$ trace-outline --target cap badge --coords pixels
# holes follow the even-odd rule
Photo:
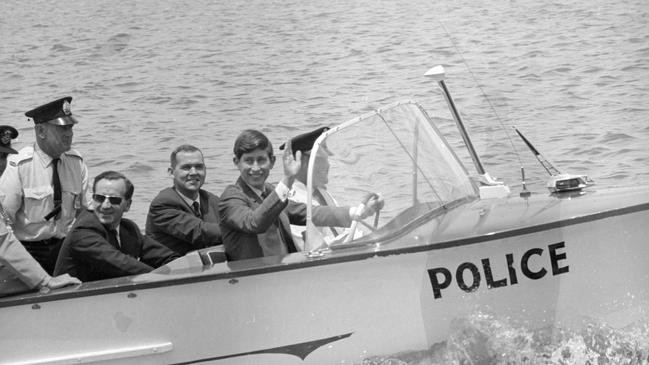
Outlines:
[[[65,115],[70,115],[71,113],[70,103],[68,101],[64,101],[64,103],[62,105],[62,109]]]

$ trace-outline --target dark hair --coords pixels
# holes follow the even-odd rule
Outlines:
[[[187,144],[183,144],[174,149],[170,156],[170,163],[172,168],[176,168],[175,167],[177,163],[176,157],[178,153],[183,152],[197,152],[201,153],[201,157],[203,156],[202,151],[198,148],[192,145]]]
[[[248,129],[243,131],[242,131],[235,141],[233,151],[234,154],[237,159],[241,157],[244,153],[248,153],[258,149],[265,149],[267,152],[269,157],[273,158],[273,148],[271,143],[267,137],[261,132],[256,130]]]
[[[130,180],[120,173],[115,171],[105,171],[96,176],[93,183],[93,193],[95,192],[96,186],[99,181],[103,179],[110,180],[116,180],[123,179],[125,183],[126,188],[125,197],[126,200],[130,200],[132,198],[134,191],[134,187]]]

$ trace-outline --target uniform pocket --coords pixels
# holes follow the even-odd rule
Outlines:
[[[24,205],[25,203],[24,211],[26,218],[31,222],[41,222],[45,220],[44,218],[53,208],[53,187],[48,185],[47,186],[43,186],[24,189]]]

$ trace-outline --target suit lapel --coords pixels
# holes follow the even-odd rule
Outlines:
[[[260,204],[264,201],[257,194],[257,193],[250,188],[243,180],[240,176],[237,181],[237,185],[241,188],[245,195],[249,198],[254,202],[258,204]],[[264,189],[264,191],[268,191],[268,185],[270,184],[265,184]]]
[[[181,195],[175,188],[171,188],[173,191],[173,195],[175,200],[182,206],[185,211],[194,214],[193,208],[189,205]],[[204,200],[200,199],[201,210],[202,212],[203,201]]]
[[[124,227],[124,222],[123,220],[119,227],[120,243],[122,252],[136,258],[140,258],[140,249],[137,245],[138,238],[134,234],[134,233]]]
[[[285,210],[282,210],[275,224],[278,226],[278,234],[280,234],[280,238],[285,244],[288,252],[297,252],[296,247],[292,239],[290,231],[290,223],[289,218]],[[244,193],[253,203],[253,209],[262,204],[263,200],[239,177],[236,184],[241,188]],[[274,187],[272,184],[266,183],[264,187],[264,192],[268,194],[272,193]]]
[[[283,210],[279,216],[279,229],[281,233],[282,238],[286,245],[288,252],[297,252],[296,246],[293,241],[290,229],[290,223],[289,218],[286,212]]]

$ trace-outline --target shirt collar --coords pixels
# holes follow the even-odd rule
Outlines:
[[[47,154],[39,147],[38,143],[34,143],[34,153],[38,155],[40,159],[46,167],[50,165],[53,159],[52,157]]]
[[[178,194],[190,207],[192,206],[194,202],[197,202],[199,205],[200,207],[200,193],[195,200],[193,200],[189,198],[184,195],[174,187],[174,189]]]
[[[244,180],[244,184],[250,188],[259,198],[263,200],[262,196],[263,192],[263,190],[258,189],[254,187],[253,187],[246,182]]]

